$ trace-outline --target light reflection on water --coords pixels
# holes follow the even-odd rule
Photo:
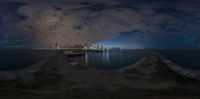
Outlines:
[[[72,58],[75,60],[90,67],[102,69],[106,69],[119,68],[127,66],[134,63],[139,60],[147,54],[150,50],[137,50],[117,49],[108,49],[110,50],[105,50],[101,53],[102,52],[88,52],[84,55],[86,56]],[[12,70],[24,68],[32,65],[42,60],[47,57],[51,56],[51,54],[55,52],[51,50],[33,50],[29,49],[31,50],[0,50],[0,60],[1,58],[0,65],[0,70]],[[174,62],[183,66],[196,69],[200,69],[200,62],[199,60],[200,52],[197,48],[197,50],[193,49],[194,50],[155,50],[165,56]]]
[[[88,66],[100,69],[104,69],[119,68],[127,66],[134,63],[138,60],[145,56],[147,52],[148,51],[142,50],[133,50],[117,49],[106,49],[102,52],[86,52],[85,56],[82,57],[78,57],[74,58],[75,60],[80,62],[86,65],[87,66]]]

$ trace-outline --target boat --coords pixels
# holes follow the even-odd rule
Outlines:
[[[86,55],[85,54],[85,52],[80,52],[68,51],[64,51],[64,54],[69,57],[78,57]]]

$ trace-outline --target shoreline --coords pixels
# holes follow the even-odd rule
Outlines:
[[[149,55],[158,55],[161,59],[163,63],[165,63],[168,68],[173,71],[185,77],[195,79],[200,80],[200,71],[191,69],[189,68],[182,67],[182,66],[175,63],[171,61],[171,60],[156,52],[150,52],[150,53],[140,59],[134,63],[128,66],[120,68],[115,69],[101,70],[103,69],[87,68],[94,71],[113,71],[121,73],[123,73],[125,70],[134,68],[135,67],[136,67],[146,60]],[[22,77],[24,77],[38,71],[40,71],[40,68],[44,66],[49,60],[51,57],[55,55],[55,54],[48,57],[49,58],[44,59],[33,65],[22,69],[17,70],[5,71],[0,71],[0,80],[13,80]],[[58,52],[62,52],[64,51],[60,51]],[[59,53],[55,53],[57,54]]]
[[[25,78],[24,77],[29,75],[38,71],[40,71],[40,68],[44,66],[48,61],[55,53],[38,62],[34,64],[21,69],[13,70],[8,70],[0,71],[0,80],[13,80],[21,78]]]
[[[30,74],[35,72],[40,71],[40,68],[43,67],[44,64],[47,63],[47,60],[42,60],[44,61],[41,61],[37,63],[26,68],[21,69],[17,70],[4,71],[0,71],[0,80],[14,80],[20,78],[26,78],[24,77],[30,75]]]
[[[194,79],[199,80],[200,80],[200,70],[196,70],[184,67],[178,64],[177,64],[169,59],[163,56],[164,55],[158,55],[162,58],[161,59],[166,65],[167,66],[172,70],[177,73],[185,77]]]
[[[78,95],[84,95],[84,97],[90,96],[91,91],[95,95],[99,95],[99,91],[104,97],[108,93],[113,96],[117,96],[112,92],[119,92],[119,94],[125,91],[129,96],[132,95],[135,97],[135,95],[139,94],[142,96],[147,94],[155,96],[160,96],[161,92],[162,93],[167,96],[170,94],[173,95],[170,97],[177,97],[176,93],[180,93],[179,97],[186,93],[189,93],[189,95],[197,95],[192,92],[199,93],[200,89],[199,81],[186,78],[171,70],[170,66],[165,65],[164,61],[158,53],[152,52],[147,55],[131,65],[123,68],[108,70],[102,70],[91,68],[84,67],[80,64],[76,65],[70,65],[70,59],[60,52],[53,56],[43,65],[37,67],[44,66],[38,70],[40,71],[33,71],[33,73],[27,72],[28,74],[23,73],[20,75],[25,77],[21,79],[11,80],[0,80],[0,82],[2,93],[0,96],[10,97],[8,94],[12,94],[16,97],[21,97],[21,95],[25,95],[29,96],[34,95],[44,95],[44,97],[48,97],[50,95],[57,97],[61,95],[68,95],[63,97],[70,97],[69,94],[73,97],[82,98]],[[89,92],[87,96],[85,96],[85,92]],[[20,95],[16,95],[16,93],[20,93]],[[38,99],[42,99],[39,96]],[[156,91],[156,93],[153,92]]]

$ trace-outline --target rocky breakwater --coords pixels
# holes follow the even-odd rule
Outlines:
[[[176,63],[161,55],[158,55],[162,58],[161,59],[166,65],[168,67],[175,72],[185,77],[198,80],[200,81],[200,70],[195,70],[190,68],[184,67]]]
[[[188,90],[200,90],[199,82],[195,80],[188,79],[188,78],[174,71],[166,65],[166,63],[162,60],[161,56],[155,53],[151,53],[132,65],[123,68],[117,69],[101,70],[93,68],[87,67],[81,64],[71,64],[75,62],[73,61],[61,52],[58,52],[53,56],[46,62],[36,71],[29,71],[25,77],[19,76],[18,79],[8,80],[0,80],[0,86],[1,86],[0,90],[10,89],[14,88],[15,89],[22,90],[26,92],[30,92],[32,94],[36,94],[59,93],[64,93],[68,91],[72,92],[77,89],[86,91],[91,90],[107,90],[117,91],[122,89],[126,91],[126,88],[132,89],[149,90],[171,90],[173,93],[173,90],[184,89],[183,91]]]

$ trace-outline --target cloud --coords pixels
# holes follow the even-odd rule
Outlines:
[[[115,7],[104,9],[100,12],[98,10],[98,12],[92,8],[90,9],[91,5],[80,4],[72,5],[67,6],[62,4],[56,5],[56,7],[60,9],[59,11],[55,9],[55,5],[43,4],[39,4],[35,5],[28,5],[24,6],[19,9],[19,13],[22,14],[27,17],[27,19],[16,24],[21,30],[27,33],[31,33],[33,37],[36,41],[44,43],[51,44],[55,42],[59,42],[66,45],[71,44],[76,44],[88,42],[92,43],[96,42],[100,40],[111,38],[118,36],[120,32],[131,30],[134,28],[144,28],[144,24],[140,21],[146,16],[142,13],[140,13],[129,9],[121,8],[115,8]]]
[[[135,30],[142,31],[134,34],[126,39],[132,39],[135,41],[146,42],[153,45],[157,42],[161,45],[179,45],[184,46],[195,45],[199,45],[200,39],[200,35],[199,30],[200,26],[199,3],[197,0],[185,1],[187,0],[175,0],[152,0],[151,2],[147,0],[138,0],[133,1],[129,0],[100,0],[88,0],[83,2],[79,0],[51,0],[51,2],[46,0],[11,0],[9,1],[22,2],[27,4],[23,5],[18,9],[17,13],[26,17],[26,19],[17,22],[11,23],[7,27],[11,30],[18,30],[23,32],[27,39],[29,39],[35,43],[45,45],[51,45],[57,42],[63,45],[83,44],[87,42],[94,43],[103,40],[116,38],[120,36],[122,32],[129,32]]]

